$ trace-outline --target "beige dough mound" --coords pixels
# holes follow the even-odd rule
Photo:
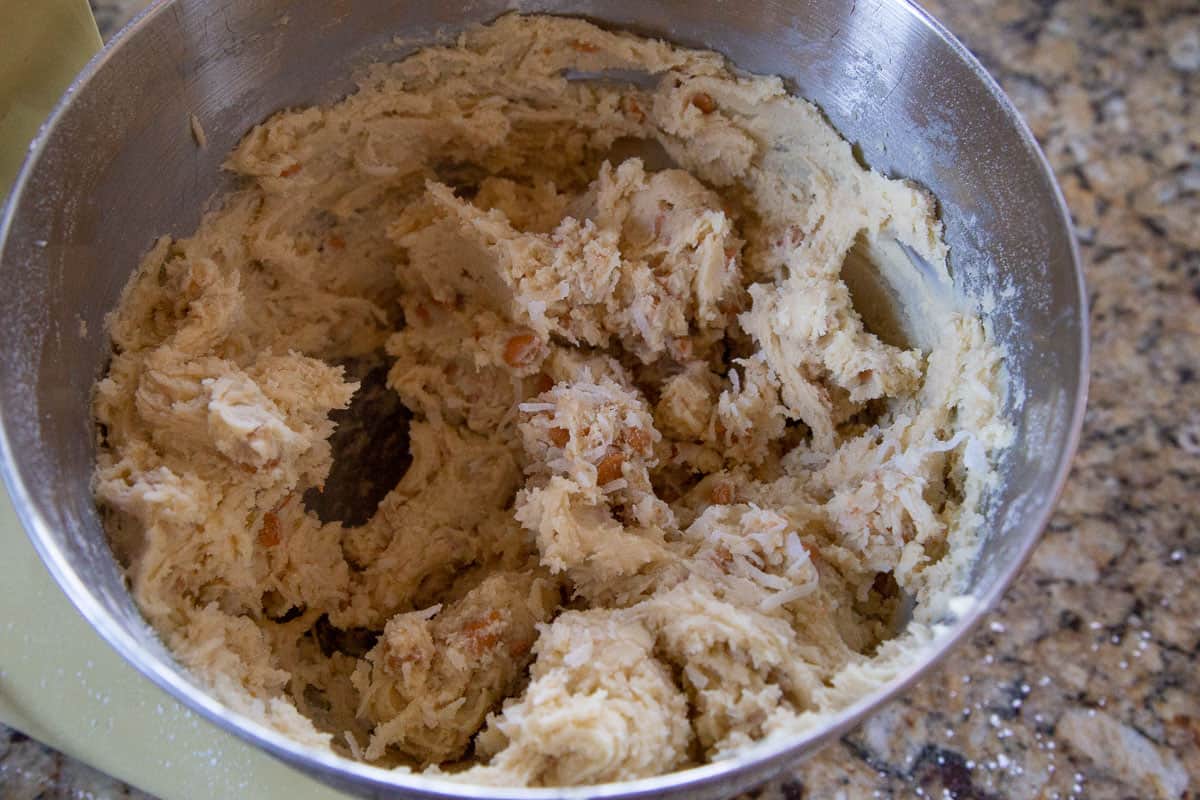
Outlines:
[[[493,784],[549,786],[625,780],[684,768],[811,727],[892,676],[926,643],[976,552],[981,499],[1010,430],[999,414],[1001,359],[979,319],[956,304],[933,200],[916,187],[864,169],[811,105],[786,93],[779,79],[737,74],[721,57],[556,18],[508,16],[459,40],[368,71],[356,93],[332,107],[284,111],[251,131],[226,162],[245,183],[187,239],[159,241],[134,275],[110,324],[114,358],[94,397],[100,442],[94,489],[138,604],[172,650],[228,704],[298,738],[377,764]],[[382,365],[377,394],[409,414],[407,445],[370,437],[359,451],[335,449],[335,426],[354,426],[363,364]],[[318,511],[333,467],[352,471],[366,452],[407,471],[354,521]],[[908,305],[891,323],[858,294],[863,274]],[[655,77],[652,91],[615,80],[567,81],[563,71],[641,70]],[[934,268],[912,267],[910,251]]]

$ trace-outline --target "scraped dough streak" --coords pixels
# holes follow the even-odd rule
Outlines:
[[[863,169],[812,105],[788,95],[778,79],[737,74],[719,57],[561,19],[509,16],[460,40],[369,71],[356,94],[331,107],[284,111],[253,130],[226,162],[246,182],[186,240],[161,240],[144,260],[110,322],[115,357],[94,398],[102,435],[95,489],[140,607],[176,654],[226,702],[308,743],[325,744],[373,762],[494,784],[561,785],[640,778],[721,757],[761,739],[800,732],[889,679],[919,651],[973,556],[990,455],[1009,440],[998,406],[999,355],[978,319],[947,304],[911,309],[925,330],[920,351],[887,344],[864,326],[840,273],[847,255],[907,247],[934,266],[922,296],[949,297],[945,249],[931,198],[915,187]],[[357,388],[338,364],[383,349],[393,359],[388,382],[412,412],[412,466],[363,527],[322,524],[299,497],[330,471],[330,411],[346,407]],[[627,140],[657,141],[679,167],[651,172],[636,157],[610,164],[605,155]],[[567,82],[563,70],[639,69],[658,76],[653,92],[614,82]],[[915,618],[899,635],[892,624],[905,595],[916,600]]]

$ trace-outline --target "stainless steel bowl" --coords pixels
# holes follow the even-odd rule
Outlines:
[[[73,84],[35,141],[0,221],[0,465],[19,515],[51,573],[84,616],[131,664],[183,703],[230,731],[327,782],[367,796],[452,797],[718,797],[751,787],[828,742],[917,679],[994,604],[1040,536],[1067,473],[1083,414],[1087,360],[1086,299],[1067,211],[1046,162],[1013,107],[977,62],[937,23],[904,0],[745,0],[661,0],[643,3],[612,0],[162,0],[116,37]],[[107,361],[104,319],[141,255],[159,233],[189,234],[209,199],[229,186],[220,160],[253,125],[280,108],[332,100],[348,91],[354,67],[394,58],[513,9],[583,15],[605,24],[722,52],[747,71],[783,75],[797,93],[817,103],[870,166],[929,186],[940,202],[957,286],[976,303],[1007,350],[1013,390],[1005,403],[1017,426],[1016,442],[1002,466],[1007,482],[988,502],[986,544],[969,580],[977,603],[948,623],[947,632],[907,674],[838,715],[829,725],[786,742],[760,745],[726,761],[641,781],[569,790],[493,790],[385,771],[301,745],[221,706],[176,663],[135,608],[108,547],[89,489],[95,438],[89,418],[89,390]],[[191,113],[203,122],[210,145],[198,149],[188,128]]]

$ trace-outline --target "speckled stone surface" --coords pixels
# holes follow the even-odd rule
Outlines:
[[[1090,405],[1074,473],[1044,540],[1002,603],[979,630],[916,688],[789,776],[753,794],[763,798],[1087,798],[1179,798],[1200,796],[1200,6],[1195,0],[1106,2],[1095,0],[926,0],[924,4],[979,55],[1025,115],[1056,171],[1076,220],[1091,298],[1093,365]],[[0,796],[11,799],[145,796],[0,727]],[[126,18],[127,2],[105,2],[98,16],[103,24]]]

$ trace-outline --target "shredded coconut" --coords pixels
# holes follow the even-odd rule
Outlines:
[[[975,552],[979,500],[1010,432],[999,415],[999,358],[978,319],[950,307],[913,309],[941,332],[925,351],[880,340],[858,314],[840,271],[852,248],[910,247],[936,268],[928,280],[949,281],[934,200],[916,187],[864,169],[813,106],[786,93],[781,80],[737,74],[720,56],[599,29],[578,19],[508,16],[449,45],[370,69],[356,93],[332,106],[282,111],[250,132],[225,162],[243,183],[184,240],[161,239],[146,256],[109,323],[114,358],[94,397],[102,435],[94,487],[139,606],[177,656],[226,702],[305,742],[377,764],[488,784],[550,786],[634,779],[729,755],[757,741],[805,730],[891,679],[936,637],[946,609],[965,614],[971,601],[954,595]],[[346,408],[359,387],[341,365],[374,354],[391,360],[387,383],[410,412],[411,466],[362,526],[322,520],[305,505],[331,474],[331,412]],[[639,69],[662,77],[655,88],[566,81],[563,70]],[[609,160],[614,139],[656,141],[678,166],[652,171],[639,159]]]

